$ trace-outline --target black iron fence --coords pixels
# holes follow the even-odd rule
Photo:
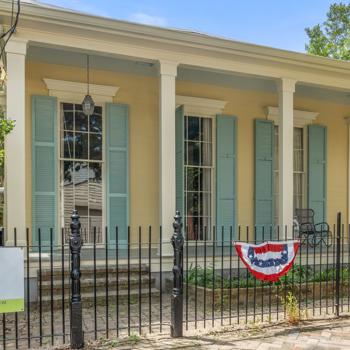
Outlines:
[[[77,222],[73,227],[70,247],[66,242],[64,229],[57,238],[51,229],[49,242],[42,240],[42,232],[38,232],[38,243],[33,245],[29,230],[25,234],[26,243],[21,245],[25,253],[25,313],[0,314],[0,349],[31,348],[73,342],[77,345],[81,339],[75,337],[82,327],[81,337],[86,341],[102,337],[111,338],[156,332],[171,332],[173,336],[179,336],[186,330],[243,323],[272,322],[283,319],[296,323],[299,319],[321,315],[337,315],[350,312],[350,240],[347,228],[339,221],[330,229],[333,233],[324,241],[303,240],[291,270],[276,283],[263,282],[256,279],[249,273],[236,254],[231,241],[235,240],[255,243],[258,228],[241,227],[231,228],[204,228],[203,240],[182,240],[180,218],[176,217],[175,230],[171,246],[170,237],[165,239],[162,228],[142,227],[128,228],[126,241],[120,241],[118,227],[115,231],[115,242],[109,242],[109,231],[105,229],[102,236],[104,243],[98,243],[97,230],[93,230],[93,244],[83,244],[79,253]],[[262,240],[282,240],[296,238],[297,233],[270,227],[262,229]],[[19,232],[6,233],[6,246],[17,246]]]

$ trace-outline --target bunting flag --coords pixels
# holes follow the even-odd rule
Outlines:
[[[276,282],[281,277],[287,273],[293,264],[296,255],[301,241],[295,240],[289,240],[285,241],[274,242],[268,241],[257,245],[243,242],[233,242],[238,255],[248,269],[257,279],[262,280]]]

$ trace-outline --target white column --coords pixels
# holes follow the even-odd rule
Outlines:
[[[295,91],[295,87],[296,81],[292,79],[282,78],[278,83],[279,107],[279,119],[278,123],[279,131],[278,145],[279,153],[279,222],[282,238],[284,234],[285,227],[287,227],[289,237],[292,233],[293,217],[293,108],[293,95]]]
[[[160,165],[160,223],[162,226],[163,255],[172,255],[172,249],[170,245],[170,241],[173,231],[172,223],[176,208],[176,193],[175,162],[175,95],[175,83],[177,72],[177,63],[166,61],[160,61],[160,94],[159,99],[160,103],[159,118],[159,133],[160,142],[159,146],[160,152],[159,159]]]
[[[6,216],[7,240],[13,242],[13,230],[17,227],[17,234],[18,244],[24,243],[26,238],[26,201],[25,180],[26,176],[25,157],[26,152],[25,143],[25,59],[27,47],[27,42],[13,37],[8,43],[6,47],[7,63],[7,72],[6,111],[7,118],[15,120],[15,126],[12,132],[6,137],[5,146],[5,192]]]

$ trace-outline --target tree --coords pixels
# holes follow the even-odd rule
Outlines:
[[[2,109],[0,107],[0,184],[3,185],[4,169],[5,148],[5,136],[9,134],[13,129],[15,125],[15,121],[14,120],[6,119],[6,118]]]
[[[350,4],[345,4],[341,2],[331,4],[328,12],[326,21],[322,24],[318,24],[313,27],[304,29],[309,37],[309,42],[306,46],[307,52],[311,54],[333,58],[335,59],[350,60]]]

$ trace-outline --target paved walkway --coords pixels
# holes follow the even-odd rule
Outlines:
[[[87,345],[87,349],[118,349],[122,350],[133,349],[147,350],[184,349],[217,349],[224,350],[228,349],[263,350],[299,350],[303,349],[332,350],[341,350],[350,349],[350,318],[342,318],[338,319],[325,319],[313,321],[307,321],[298,326],[290,326],[284,323],[280,323],[276,325],[259,325],[257,324],[238,328],[237,326],[220,328],[210,331],[206,333],[202,332],[189,333],[184,338],[178,339],[173,339],[166,335],[150,335],[141,338],[135,335],[118,341],[101,341],[97,343],[91,343]]]

